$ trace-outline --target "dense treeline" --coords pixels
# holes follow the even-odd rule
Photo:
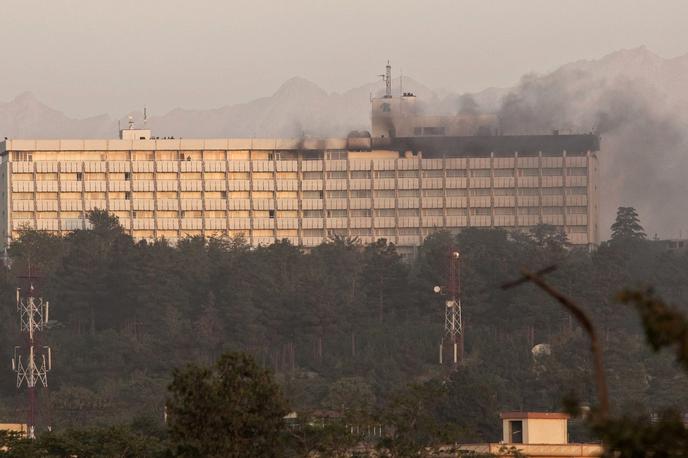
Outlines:
[[[135,243],[107,212],[92,212],[93,230],[76,231],[63,238],[26,230],[10,249],[11,269],[0,270],[0,345],[9,351],[21,341],[17,331],[14,295],[18,275],[30,267],[41,272],[40,291],[51,301],[51,324],[45,338],[54,349],[49,396],[43,396],[43,420],[58,428],[129,422],[132,418],[161,420],[172,369],[190,362],[209,364],[227,349],[245,351],[275,374],[292,409],[309,412],[316,409],[351,410],[361,415],[400,408],[414,396],[424,397],[429,418],[452,425],[454,440],[498,439],[498,412],[511,409],[560,409],[562,393],[575,392],[582,401],[593,401],[587,338],[553,301],[531,285],[503,292],[498,286],[516,277],[524,266],[535,270],[555,263],[559,268],[548,277],[552,284],[587,307],[602,334],[612,400],[619,408],[643,404],[647,410],[670,404],[688,411],[685,375],[676,367],[670,355],[650,356],[635,313],[612,298],[621,287],[651,285],[668,301],[680,305],[688,295],[688,255],[647,240],[627,224],[615,230],[615,238],[593,252],[568,246],[564,235],[544,225],[527,234],[494,229],[466,229],[456,236],[442,231],[429,237],[412,260],[404,262],[392,245],[382,241],[364,247],[354,240],[336,239],[307,251],[283,241],[253,250],[241,239],[184,239],[174,247],[164,241]],[[445,282],[449,249],[453,244],[462,252],[462,298],[466,328],[466,365],[446,380],[437,362],[437,347],[443,330],[443,299],[432,292],[432,286]],[[16,392],[11,371],[0,372],[0,413],[5,420],[23,419],[24,395]],[[532,355],[533,345],[550,343],[551,354]],[[423,390],[399,392],[404,386],[423,383]]]

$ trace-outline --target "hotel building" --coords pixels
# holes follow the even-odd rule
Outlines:
[[[165,238],[172,241],[188,236],[243,235],[254,246],[284,239],[305,247],[314,246],[333,235],[356,237],[365,243],[384,238],[398,245],[403,253],[412,251],[427,235],[441,228],[456,231],[468,227],[499,227],[524,231],[544,222],[564,229],[574,245],[598,244],[598,162],[599,138],[594,135],[543,135],[511,136],[495,135],[486,117],[474,122],[450,117],[405,116],[403,122],[389,118],[391,107],[403,105],[396,97],[386,96],[373,100],[373,137],[364,133],[345,138],[315,139],[152,139],[149,129],[123,129],[119,139],[87,140],[10,139],[0,143],[0,235],[6,247],[22,228],[33,228],[60,234],[89,227],[85,212],[95,208],[111,211],[135,239]],[[401,137],[387,127],[399,121]]]

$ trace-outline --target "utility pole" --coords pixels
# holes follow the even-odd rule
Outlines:
[[[443,287],[439,286],[433,287],[436,293],[442,293],[446,296],[445,305],[444,333],[439,348],[439,363],[443,366],[445,359],[445,352],[449,351],[452,369],[457,370],[459,365],[463,364],[464,342],[464,333],[462,315],[462,309],[460,295],[460,254],[458,250],[453,247],[450,250],[448,260],[448,274],[447,285]]]
[[[22,294],[22,288],[17,288],[16,294],[17,308],[20,318],[20,332],[25,335],[25,355],[20,352],[21,348],[16,346],[12,363],[12,369],[17,375],[16,382],[17,390],[26,385],[28,393],[28,409],[27,422],[28,438],[35,439],[35,431],[37,412],[36,386],[40,384],[44,387],[48,387],[47,374],[51,369],[51,347],[39,345],[38,333],[44,330],[49,319],[49,303],[38,296],[37,289],[38,276],[29,267],[28,274],[20,277],[26,283],[25,294]]]

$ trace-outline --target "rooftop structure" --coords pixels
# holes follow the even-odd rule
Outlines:
[[[600,457],[603,451],[601,444],[581,444],[569,443],[568,436],[568,415],[560,413],[544,412],[506,412],[501,414],[503,429],[503,436],[500,443],[468,444],[458,447],[463,451],[478,453],[489,453],[498,456],[513,456],[513,449],[517,449],[522,456],[547,458],[552,457]]]

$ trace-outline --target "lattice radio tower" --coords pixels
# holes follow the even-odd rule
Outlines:
[[[24,294],[19,287],[16,292],[17,308],[20,318],[20,331],[25,337],[25,348],[15,347],[14,357],[12,359],[12,369],[17,375],[16,382],[17,390],[26,385],[28,393],[28,405],[27,426],[29,438],[35,438],[35,431],[37,412],[36,386],[41,385],[48,388],[47,374],[51,369],[51,349],[47,346],[41,346],[39,342],[39,333],[44,330],[49,318],[49,302],[38,296],[37,287],[38,276],[29,269],[28,274],[18,277],[24,280],[26,286]]]
[[[464,343],[464,332],[462,316],[462,309],[460,295],[460,254],[457,249],[452,248],[449,253],[448,264],[448,278],[447,285],[443,287],[439,286],[434,287],[435,293],[442,293],[446,296],[445,305],[444,333],[439,348],[439,361],[441,365],[445,363],[445,353],[449,353],[452,369],[456,370],[463,361]]]

